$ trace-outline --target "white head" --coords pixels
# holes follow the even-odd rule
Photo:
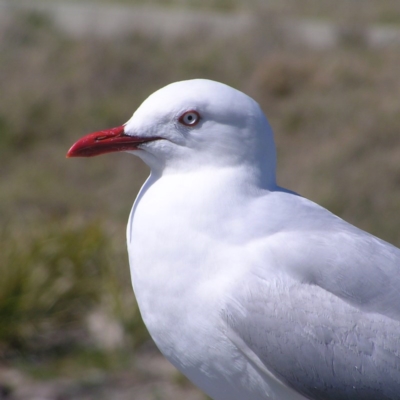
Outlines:
[[[146,99],[126,124],[121,127],[93,133],[81,139],[68,151],[68,156],[90,156],[113,151],[129,151],[143,159],[155,173],[161,174],[186,171],[203,168],[246,166],[257,169],[266,185],[275,185],[276,154],[272,131],[265,116],[257,103],[247,95],[226,85],[209,80],[198,79],[173,83],[159,90]]]

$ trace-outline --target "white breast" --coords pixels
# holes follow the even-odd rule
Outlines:
[[[127,232],[132,281],[143,319],[153,339],[163,354],[194,383],[216,400],[255,400],[281,398],[275,396],[283,391],[285,399],[299,400],[304,398],[293,393],[273,377],[249,350],[229,333],[223,315],[226,302],[232,301],[231,293],[247,271],[246,263],[240,261],[240,257],[247,256],[238,250],[238,241],[232,230],[238,218],[244,218],[240,213],[235,216],[235,202],[242,203],[235,192],[228,196],[220,196],[216,186],[214,196],[230,200],[229,208],[212,198],[206,204],[202,199],[201,191],[185,190],[185,177],[174,176],[155,181],[151,177],[144,186],[131,212]],[[231,213],[225,217],[230,226],[215,222],[214,214],[227,212]],[[169,196],[163,198],[167,190]]]

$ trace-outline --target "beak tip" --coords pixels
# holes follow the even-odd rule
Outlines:
[[[67,152],[65,157],[67,158],[71,158],[76,156],[75,153],[74,149],[74,145],[67,151],[69,152]]]
[[[139,145],[145,142],[157,139],[159,138],[142,138],[134,136],[129,136],[124,133],[124,125],[118,127],[96,132],[91,133],[83,137],[73,144],[66,154],[66,158],[79,157],[90,157],[111,152],[131,150],[137,150]]]

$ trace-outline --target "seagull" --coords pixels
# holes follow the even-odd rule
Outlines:
[[[196,79],[173,83],[159,90],[146,99],[128,122],[121,126],[89,134],[76,142],[67,153],[67,157],[88,157],[111,152],[129,152],[141,158],[152,170],[138,195],[128,219],[127,240],[132,283],[143,320],[158,348],[171,363],[214,400],[400,400],[400,249],[348,223],[312,201],[276,184],[276,152],[272,130],[258,103],[245,94],[224,84],[208,80]]]

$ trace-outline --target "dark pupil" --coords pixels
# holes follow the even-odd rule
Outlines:
[[[194,118],[190,115],[188,117],[189,122],[190,121]]]

